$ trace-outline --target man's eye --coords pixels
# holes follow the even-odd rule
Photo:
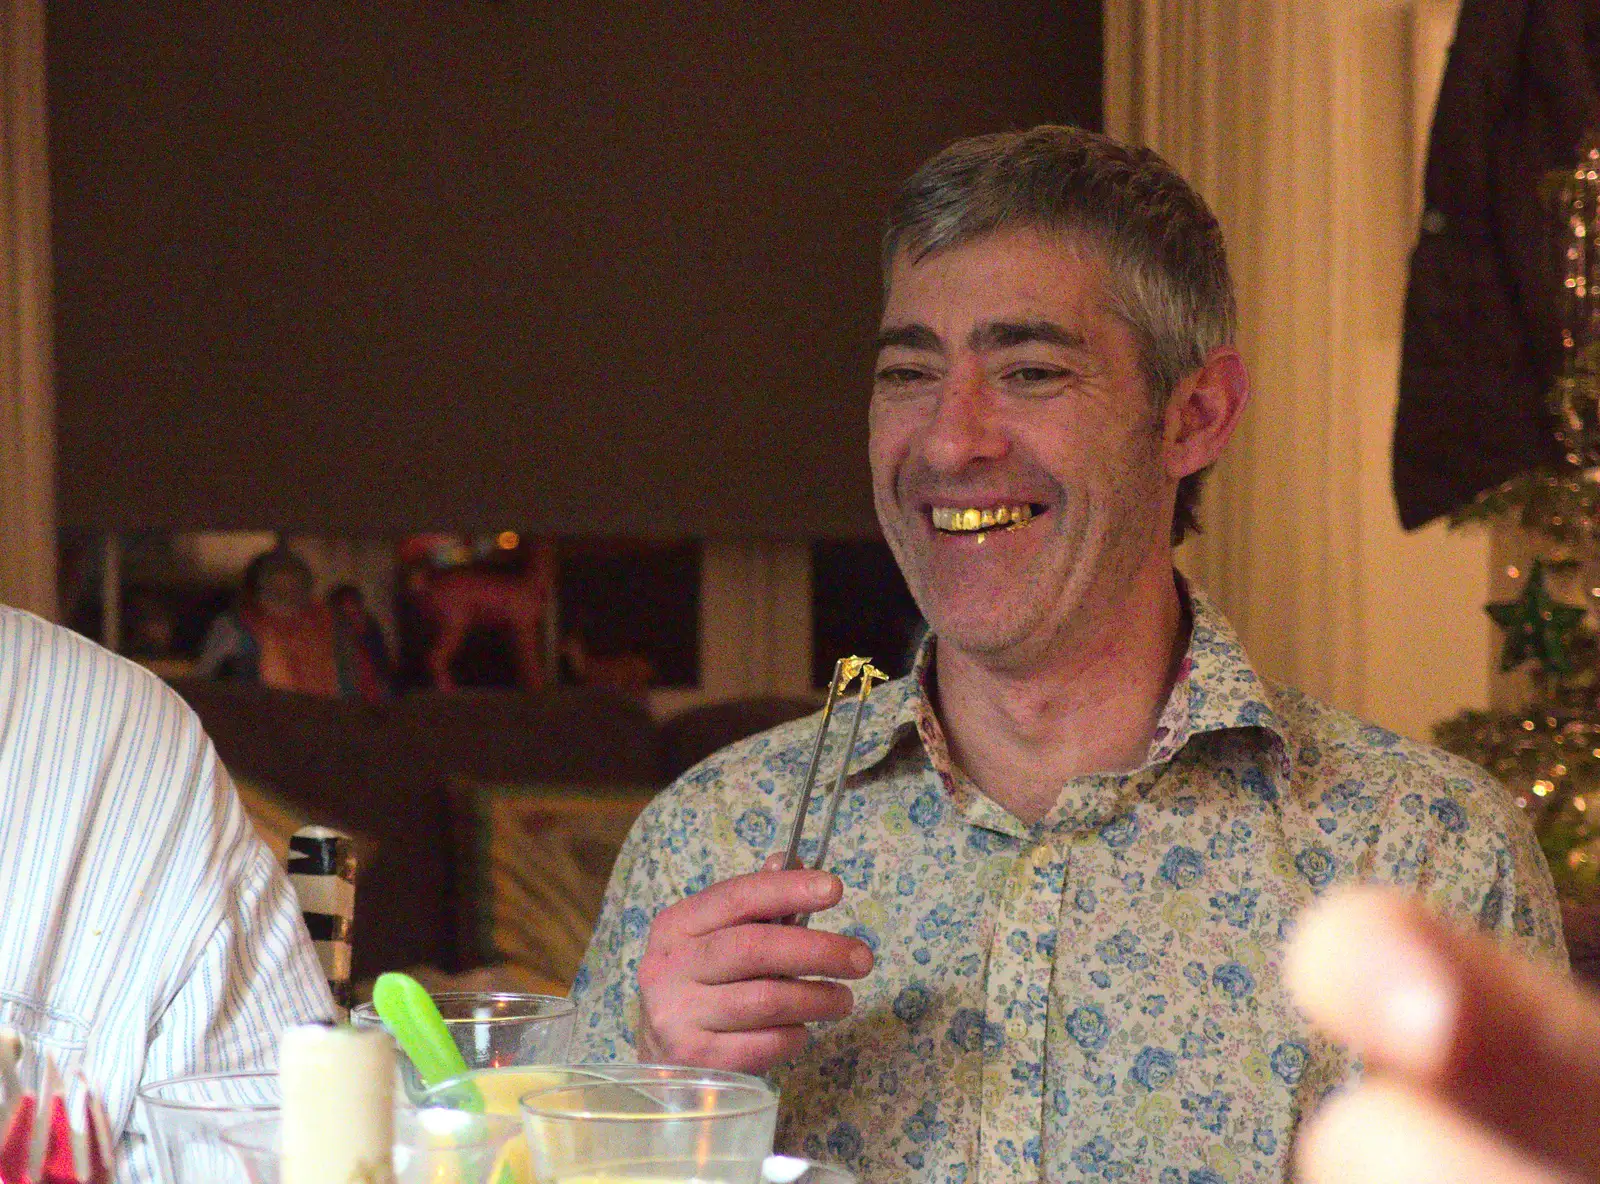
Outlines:
[[[1027,384],[1038,384],[1058,381],[1065,377],[1065,372],[1054,368],[1027,366],[1013,368],[1006,372],[1006,378],[1011,381]]]
[[[913,384],[922,380],[927,377],[926,372],[918,368],[907,366],[888,366],[880,369],[876,372],[875,379],[879,384],[900,386]]]

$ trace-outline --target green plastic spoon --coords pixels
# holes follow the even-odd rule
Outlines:
[[[468,1072],[468,1066],[448,1030],[436,1005],[422,985],[406,974],[390,972],[379,975],[373,989],[373,1003],[377,1013],[411,1061],[424,1085],[430,1087]]]
[[[469,1068],[443,1020],[436,1005],[423,986],[410,976],[395,971],[379,975],[374,985],[373,1002],[376,1011],[413,1064],[425,1087],[431,1088],[469,1072]],[[485,1103],[481,1093],[471,1081],[462,1081],[453,1087],[455,1104],[459,1109],[481,1114],[485,1112]],[[519,1184],[514,1171],[503,1155],[493,1184]]]

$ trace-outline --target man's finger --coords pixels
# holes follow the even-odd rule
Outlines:
[[[676,903],[658,915],[654,924],[657,936],[667,938],[697,937],[733,926],[778,919],[798,913],[813,913],[836,905],[843,894],[839,877],[820,871],[796,870],[751,873],[715,883],[698,893]]]
[[[1305,1184],[1436,1184],[1440,1181],[1471,1181],[1498,1184],[1570,1184],[1572,1177],[1514,1151],[1506,1143],[1457,1112],[1400,1084],[1375,1082],[1333,1098],[1299,1134],[1296,1153],[1297,1178]]]
[[[802,1024],[784,1025],[748,1031],[732,1032],[709,1031],[691,1024],[684,1025],[681,1010],[670,1017],[675,1021],[662,1030],[651,1024],[648,1011],[642,1017],[638,1033],[638,1049],[641,1061],[764,1074],[775,1064],[799,1052],[807,1041],[807,1030]]]
[[[802,927],[756,924],[720,930],[687,947],[682,957],[693,959],[693,980],[706,984],[721,984],[766,977],[860,979],[872,970],[873,956],[869,946],[859,939]]]
[[[1600,1045],[1600,1004],[1561,975],[1513,957],[1482,935],[1451,927],[1410,899],[1388,890],[1358,889],[1332,896],[1305,916],[1286,956],[1285,978],[1299,1003],[1330,1036],[1359,1050],[1372,1074],[1425,1094],[1517,1144],[1526,1153],[1592,1179],[1600,1175],[1600,1062],[1591,1051]],[[1554,1083],[1559,1083],[1560,1105],[1545,1104]]]
[[[850,1014],[854,1004],[853,992],[843,984],[822,980],[760,979],[709,988],[699,1009],[698,1025],[706,1031],[724,1033],[749,1032],[808,1023],[843,1019]]]
[[[719,1034],[710,1037],[701,1052],[690,1062],[699,1067],[763,1075],[775,1065],[799,1053],[806,1045],[807,1031],[803,1024],[770,1028],[759,1031]]]

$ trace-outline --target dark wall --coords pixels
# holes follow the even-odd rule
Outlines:
[[[876,221],[894,185],[926,155],[956,136],[1047,121],[1100,124],[1099,3],[1029,0],[1000,3],[595,3],[462,0],[203,5],[56,2],[48,10],[62,523],[87,528],[268,528],[378,535],[431,527],[677,535],[861,536],[873,532],[865,472],[866,346],[877,310]]]

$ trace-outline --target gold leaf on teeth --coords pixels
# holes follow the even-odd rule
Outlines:
[[[938,530],[950,532],[974,532],[1001,526],[1013,528],[1026,524],[1034,515],[1030,504],[1003,505],[984,509],[973,508],[931,507],[932,524]]]

